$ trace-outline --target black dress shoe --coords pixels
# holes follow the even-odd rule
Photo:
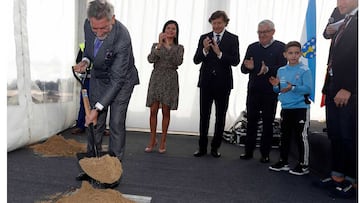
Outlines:
[[[267,156],[263,157],[261,157],[260,162],[263,163],[269,163],[270,161],[269,157]]]
[[[241,154],[240,157],[240,159],[247,160],[254,158],[253,157],[253,155],[245,153],[246,154]]]
[[[207,153],[208,152],[199,150],[197,151],[193,154],[193,156],[198,157],[199,157],[203,156],[207,154]]]
[[[91,180],[91,177],[86,174],[85,172],[81,172],[81,174],[80,172],[76,178],[77,181],[87,181]]]
[[[211,150],[211,155],[216,158],[218,158],[222,155],[216,150]]]

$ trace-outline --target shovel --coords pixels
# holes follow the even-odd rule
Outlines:
[[[86,115],[89,115],[91,110],[88,95],[86,87],[85,89],[84,81],[88,74],[88,71],[86,71],[85,76],[83,80],[81,80],[75,72],[73,67],[72,66],[72,71],[74,76],[76,79],[81,85],[81,92],[83,100],[85,112]],[[87,173],[86,173],[90,178],[90,183],[92,183],[95,187],[100,188],[112,188],[116,187],[119,183],[120,178],[121,174],[119,174],[118,173],[119,178],[118,180],[111,183],[110,182],[104,183],[103,183],[98,180],[94,179],[92,175]],[[94,143],[93,147],[95,152],[96,159],[100,162],[104,160],[100,157],[95,142],[94,128],[95,126],[91,122],[88,126],[91,138],[93,139]],[[119,168],[121,168],[121,165],[121,164],[116,157],[116,161],[118,161],[118,163],[116,163]],[[100,171],[104,171],[104,169],[100,169]],[[81,167],[84,171],[86,171],[85,169]],[[106,156],[103,158],[107,158]],[[122,168],[121,171],[122,174]]]
[[[74,69],[74,67],[72,67],[72,71],[74,76],[76,79],[81,85],[81,91],[84,107],[86,116],[90,115],[90,109],[91,111],[90,104],[88,96],[87,89],[85,88],[84,81],[87,77],[88,75],[88,71],[85,72],[85,76],[82,81],[75,72]],[[95,142],[94,127],[93,123],[90,123],[88,126],[90,134],[91,137],[94,143],[93,146],[95,152],[95,156],[98,158],[99,156]]]

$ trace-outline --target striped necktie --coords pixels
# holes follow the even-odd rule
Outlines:
[[[220,35],[218,33],[216,36],[216,42],[218,46],[220,43]]]

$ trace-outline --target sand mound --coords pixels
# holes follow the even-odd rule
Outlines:
[[[96,189],[91,186],[88,182],[84,181],[83,181],[80,189],[78,189],[74,192],[68,196],[65,196],[58,200],[57,203],[100,203],[98,202],[105,203],[135,203],[135,202],[124,197],[123,197],[121,193],[115,190],[111,189]]]
[[[73,139],[67,139],[69,140],[64,139],[64,137],[60,135],[54,135],[46,140],[44,143],[37,144],[32,146],[30,146],[36,154],[40,154],[40,155],[49,157],[50,156],[71,156],[75,157],[77,153],[87,152],[86,151],[86,144],[80,143]]]
[[[107,154],[99,158],[95,157],[88,158],[86,157],[80,160],[79,163],[83,171],[92,178],[100,182],[100,183],[104,183],[111,184],[119,180],[123,172],[121,163],[117,157],[112,157]]]

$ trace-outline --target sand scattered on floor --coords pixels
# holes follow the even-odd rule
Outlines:
[[[93,188],[89,182],[83,181],[80,189],[76,189],[75,191],[61,195],[57,194],[47,200],[49,201],[41,201],[41,203],[54,203],[52,202],[61,203],[99,203],[97,202],[106,203],[131,203],[135,202],[122,196],[121,192],[111,189],[99,189]],[[79,163],[84,172],[94,179],[102,183],[112,184],[120,179],[123,171],[121,163],[117,157],[112,157],[108,155],[103,156],[98,158],[96,157],[80,159]],[[60,135],[54,135],[46,140],[45,142],[29,146],[35,153],[45,157],[61,157],[59,156],[76,157],[77,153],[86,153],[86,144],[80,143],[73,139],[64,139],[64,137]]]
[[[36,144],[29,147],[37,154],[47,157],[57,157],[62,156],[71,157],[75,157],[77,153],[82,153],[86,152],[86,144],[80,143],[77,141],[73,139],[64,139],[64,137],[60,135],[54,135],[46,140],[45,142],[37,144]]]
[[[107,154],[103,156],[98,158],[97,157],[93,157],[89,158],[86,157],[80,160],[79,163],[83,171],[92,178],[100,182],[100,183],[104,183],[111,184],[119,180],[123,172],[121,163],[117,157],[111,157],[111,156]]]
[[[77,189],[73,192],[66,194],[59,198],[55,198],[57,199],[56,203],[135,203],[135,202],[126,198],[118,191],[111,189],[97,189],[92,187],[91,184],[86,181],[83,181],[82,184],[81,188]],[[48,200],[47,202],[53,202],[55,201]],[[45,203],[43,200],[41,203]]]

